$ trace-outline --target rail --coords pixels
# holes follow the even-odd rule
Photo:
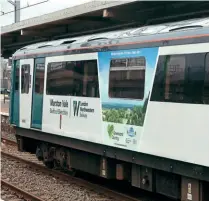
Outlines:
[[[17,160],[28,165],[32,168],[40,171],[44,173],[44,174],[53,175],[54,178],[60,179],[67,182],[76,184],[83,187],[94,191],[98,193],[104,194],[114,198],[114,200],[127,201],[139,201],[139,200],[135,198],[125,194],[112,190],[110,188],[94,183],[84,180],[86,179],[79,178],[74,176],[74,172],[68,171],[68,174],[60,171],[59,170],[49,169],[45,166],[32,161],[27,160],[21,157],[21,154],[19,157],[6,152],[3,150],[1,150],[1,154],[6,157],[12,158],[13,160]],[[6,145],[17,146],[17,142],[14,141],[7,138],[8,137],[1,136],[1,141]],[[0,115],[5,117],[5,118],[9,117],[9,115],[0,113],[2,114]],[[10,126],[7,121],[3,120],[6,125],[3,126]],[[34,200],[38,200],[38,197],[37,199]]]
[[[15,133],[15,126],[14,128],[11,124],[10,126],[9,119],[9,115],[8,113],[0,112],[1,118],[1,132],[14,133]]]
[[[109,196],[114,198],[114,200],[127,201],[139,201],[138,199],[115,191],[104,187],[100,185],[89,182],[80,178],[75,177],[65,173],[55,170],[46,168],[46,167],[24,159],[10,154],[3,151],[1,151],[1,154],[6,157],[9,157],[15,160],[21,161],[21,162],[25,163],[30,166],[34,169],[37,169],[46,174],[53,175],[53,177],[76,184],[83,187],[97,192],[98,193],[105,194]]]
[[[24,191],[21,189],[15,186],[10,183],[9,183],[6,181],[1,179],[1,186],[5,186],[7,187],[19,195],[22,195],[25,199],[33,201],[44,201],[44,200],[33,195],[25,191]]]
[[[6,138],[5,137],[1,137],[1,140],[3,143],[15,146],[17,146],[17,142],[14,141]]]

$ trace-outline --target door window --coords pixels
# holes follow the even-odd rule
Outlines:
[[[43,63],[37,63],[35,67],[36,67],[35,76],[35,93],[39,94],[43,94],[44,88],[44,78],[45,68],[45,64]]]
[[[30,77],[30,65],[28,64],[24,64],[23,66],[22,64],[21,71],[22,69],[21,74],[21,93],[23,94],[27,94],[29,93]]]

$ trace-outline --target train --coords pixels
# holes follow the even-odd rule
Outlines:
[[[183,201],[208,201],[209,177],[209,17],[181,21],[112,31],[32,44],[17,50],[12,57],[10,116],[10,122],[16,129],[16,134],[19,151],[32,151],[49,168],[60,167],[64,169],[72,169],[82,171],[108,179],[127,181],[134,187]]]

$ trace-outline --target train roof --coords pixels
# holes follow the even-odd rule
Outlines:
[[[201,35],[209,35],[209,17],[207,18],[201,18],[181,21],[179,22],[175,22],[156,25],[152,25],[140,27],[114,31],[88,35],[78,37],[62,39],[58,40],[42,42],[26,46],[16,51],[13,55],[15,57],[21,55],[34,54],[38,54],[55,51],[63,51],[73,49],[78,49],[102,46],[110,46],[119,44],[124,43],[122,44],[128,43],[152,41],[162,40],[168,38],[174,38],[190,36]]]

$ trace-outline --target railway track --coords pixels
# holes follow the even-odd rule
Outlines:
[[[12,144],[12,140],[14,142],[16,142],[15,132],[15,128],[11,125],[9,123],[9,115],[6,113],[2,113],[1,111],[0,115],[1,113],[1,141],[6,140],[7,140],[7,143]]]
[[[1,137],[1,140],[3,143],[15,146],[17,146],[17,142],[13,140],[8,139],[5,137]]]
[[[23,199],[29,201],[27,200],[32,201],[44,201],[44,200],[35,196],[34,195],[19,188],[6,181],[1,179],[1,188],[2,188],[6,187],[8,192],[8,189],[13,192],[11,194],[15,193],[18,198],[20,197],[23,198]]]
[[[6,113],[2,113],[1,111],[1,132],[6,132],[4,133],[11,135],[9,134],[14,134],[15,132],[15,128],[11,125],[9,123],[9,115]]]
[[[99,184],[96,185],[97,181],[89,182],[81,177],[75,177],[73,173],[69,171],[66,173],[64,173],[59,170],[49,169],[44,166],[42,162],[38,161],[35,155],[25,152],[17,152],[17,143],[15,137],[15,133],[13,132],[7,133],[1,137],[1,141],[5,144],[7,148],[4,151],[2,147],[1,153],[3,157],[6,157],[24,164],[28,166],[29,168],[34,170],[44,175],[53,176],[57,180],[66,182],[66,184],[72,184],[86,190],[90,192],[94,192],[100,195],[105,195],[102,197],[107,197],[106,201],[112,200],[117,201],[117,200],[122,201],[158,201],[158,200],[162,201],[165,199],[161,197],[158,198],[149,194],[141,192],[137,189],[140,193],[136,195],[131,193],[127,194],[121,192],[122,191],[114,188],[113,189],[109,186]],[[22,196],[28,200],[44,200],[41,198],[39,199],[37,196],[29,198],[30,194],[28,191],[22,192],[18,191],[18,186],[16,191],[14,188],[16,187],[12,184],[11,184],[13,191]],[[2,185],[10,188],[7,181],[2,180]],[[92,199],[95,200],[104,200],[102,199]],[[74,200],[80,200],[79,198]],[[23,196],[25,192],[25,197]],[[11,131],[11,129],[8,130]]]
[[[101,194],[107,196],[110,200],[127,201],[139,201],[139,199],[120,193],[110,189],[104,187],[100,185],[89,182],[80,178],[75,177],[69,174],[64,173],[56,170],[46,168],[46,167],[30,160],[19,157],[11,153],[8,153],[4,151],[1,151],[2,156],[25,164],[30,168],[36,171],[40,172],[45,175],[49,175],[54,177],[55,179],[65,181],[70,184],[73,184],[83,188],[84,189],[89,189],[87,190],[91,192],[93,191],[99,194]],[[9,145],[15,146],[15,143],[11,141],[4,139],[5,143]],[[38,200],[39,199],[37,196],[36,198],[30,199],[34,200]],[[24,194],[24,192],[20,192],[20,194]],[[31,195],[27,195],[25,196],[29,196]],[[18,187],[17,190],[18,192]]]

